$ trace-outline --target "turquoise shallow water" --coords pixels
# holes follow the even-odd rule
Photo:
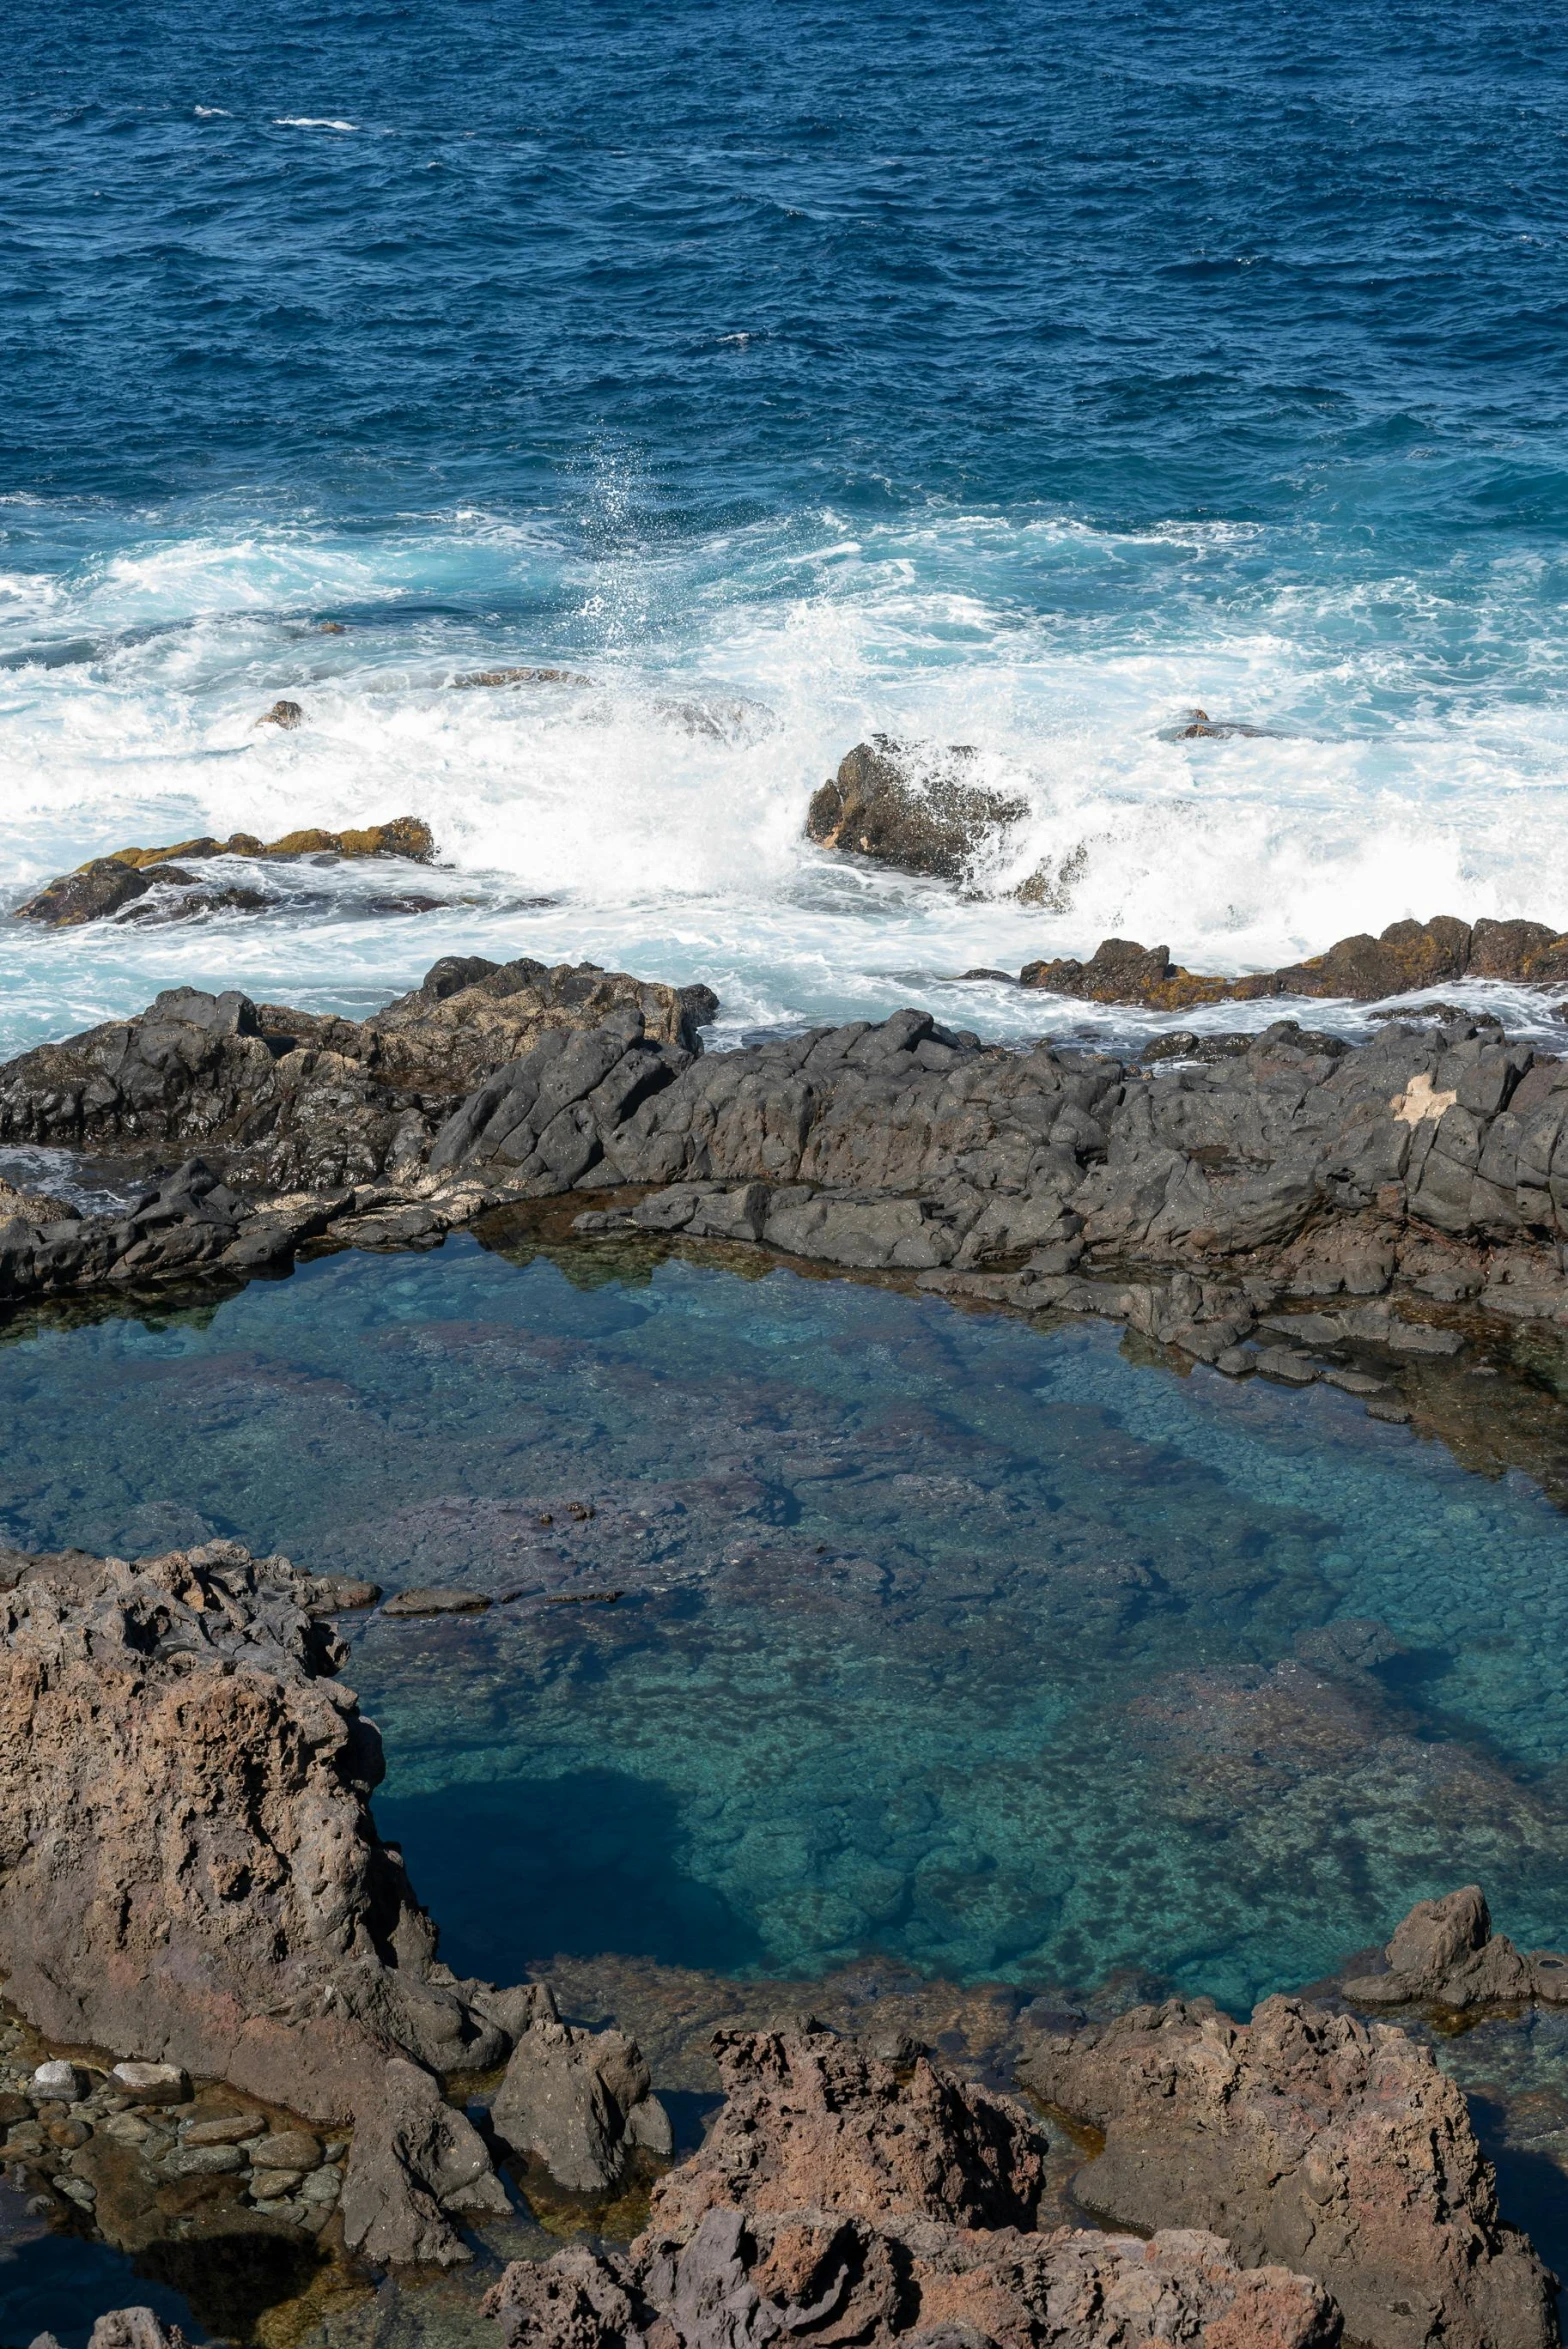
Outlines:
[[[954,1978],[1088,1985],[1133,1962],[1234,2005],[1315,1978],[1388,1929],[1411,1899],[1476,1876],[1506,1929],[1528,1940],[1568,1940],[1568,1526],[1522,1478],[1488,1483],[1325,1389],[1305,1395],[1136,1364],[1098,1327],[1042,1331],[873,1287],[582,1252],[506,1258],[464,1237],[420,1258],[329,1257],[197,1314],[34,1335],[0,1350],[1,1532],[13,1542],[141,1552],[216,1532],[397,1585],[445,1581],[512,1596],[479,1619],[357,1624],[349,1676],[385,1733],[391,1772],[377,1804],[460,1966],[507,1977],[562,1952],[638,1956],[726,1971],[810,1975],[870,1951]]]

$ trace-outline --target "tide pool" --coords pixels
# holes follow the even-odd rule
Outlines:
[[[223,1533],[319,1568],[489,1592],[490,1613],[447,1620],[350,1619],[349,1679],[384,1732],[390,1772],[376,1803],[459,1967],[509,1979],[560,1954],[641,1957],[735,1974],[810,1976],[871,1953],[950,1979],[1091,1987],[1131,1964],[1234,2007],[1316,1978],[1388,1931],[1413,1899],[1479,1878],[1504,1929],[1527,1943],[1568,1940],[1568,1527],[1522,1476],[1486,1482],[1325,1388],[1303,1394],[1138,1364],[1101,1328],[1037,1329],[881,1288],[601,1247],[491,1253],[467,1236],[421,1257],[330,1256],[215,1306],[42,1332],[0,1348],[1,1531],[11,1543],[141,1554]]]

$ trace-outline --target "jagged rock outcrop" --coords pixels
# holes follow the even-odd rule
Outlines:
[[[216,2079],[316,2120],[356,2124],[345,2211],[360,2213],[383,2258],[463,2258],[448,2212],[500,2191],[472,2126],[442,2104],[433,2074],[495,2064],[534,2018],[540,1994],[459,1980],[436,1959],[436,1933],[370,1818],[369,1796],[383,1772],[379,1737],[333,1674],[346,1653],[325,1612],[353,1594],[228,1542],[132,1564],[78,1554],[0,1557],[0,1968],[15,2006],[57,2043],[106,2045]]]
[[[1442,914],[1423,922],[1407,919],[1392,924],[1377,937],[1359,933],[1338,941],[1322,954],[1271,972],[1222,977],[1193,973],[1171,961],[1168,948],[1115,939],[1103,940],[1087,963],[1070,959],[1038,960],[1023,966],[1021,985],[1082,1000],[1174,1011],[1208,1003],[1288,996],[1370,1002],[1463,979],[1485,978],[1544,988],[1568,983],[1568,936],[1548,925],[1524,920],[1482,920],[1473,925]]]
[[[436,963],[420,987],[363,1023],[257,1004],[238,992],[167,991],[144,1013],[26,1053],[0,1071],[0,1140],[131,1152],[193,1144],[230,1179],[287,1188],[371,1181],[390,1168],[419,1164],[437,1127],[471,1089],[517,1055],[617,1017],[621,1053],[633,1052],[645,1088],[654,1062],[666,1082],[701,1048],[696,1027],[715,1005],[709,991],[652,985],[589,965],[547,968],[527,959],[501,966],[475,956]]]
[[[808,836],[823,847],[844,849],[910,873],[944,879],[964,878],[979,850],[996,843],[1029,813],[1027,799],[977,784],[973,772],[978,755],[971,747],[902,744],[879,734],[849,751],[833,777],[812,796],[805,824]]]
[[[1508,1937],[1493,1933],[1489,1909],[1480,1887],[1472,1884],[1436,1900],[1418,1902],[1400,1924],[1384,1953],[1388,1971],[1345,1979],[1344,1994],[1359,2005],[1429,2004],[1460,2010],[1503,2004],[1531,2003],[1568,2004],[1568,1958],[1551,1951],[1520,1952]]]
[[[492,2102],[490,2116],[495,2134],[513,2153],[540,2159],[558,2183],[578,2193],[603,2194],[622,2181],[631,2154],[639,2148],[666,2162],[672,2153],[672,2133],[665,2109],[653,2095],[648,2067],[635,2040],[613,2029],[592,2033],[563,2023],[548,1991],[541,1986],[533,2021],[516,2039],[503,2081]]]
[[[205,1129],[204,1152],[123,1216],[0,1225],[0,1296],[211,1265],[238,1272],[285,1260],[301,1239],[325,1231],[365,1246],[422,1245],[497,1201],[632,1185],[652,1192],[629,1215],[641,1229],[749,1241],[845,1267],[910,1272],[926,1284],[1024,1308],[1104,1313],[1228,1369],[1257,1326],[1314,1349],[1440,1354],[1463,1343],[1430,1309],[1464,1299],[1512,1320],[1568,1319],[1568,1287],[1557,1250],[1568,1233],[1568,1062],[1507,1040],[1495,1022],[1462,1016],[1428,1026],[1391,1022],[1360,1048],[1282,1022],[1195,1065],[1137,1065],[1074,1050],[989,1048],[915,1010],[709,1057],[693,1056],[707,991],[662,989],[594,970],[456,960],[434,966],[423,987],[363,1024],[312,1019],[188,992],[162,998],[143,1018],[28,1054],[0,1071],[0,1140],[67,1141],[115,1151]]]
[[[146,2306],[134,2306],[104,2314],[95,2321],[88,2339],[87,2349],[187,2349],[186,2336],[178,2326],[165,2326]],[[47,2332],[34,2337],[29,2349],[62,2349],[56,2336]]]
[[[621,2258],[570,2248],[546,2263],[515,2262],[485,2301],[508,2349],[755,2349],[790,2334],[874,2349],[900,2339],[975,2349],[987,2341],[1040,2349],[1128,2349],[1153,2341],[1200,2340],[1210,2349],[1330,2349],[1341,2333],[1337,2311],[1320,2287],[1272,2266],[1243,2274],[1225,2245],[1206,2233],[1161,2234],[1150,2243],[1065,2230],[1031,2233],[1045,2146],[1019,2108],[954,2079],[921,2056],[907,2075],[809,2026],[798,2034],[721,2035],[717,2045],[727,2098],[705,2148],[655,2186],[647,2231]]]
[[[56,878],[16,910],[16,917],[58,927],[75,926],[112,916],[146,895],[156,881],[189,882],[194,878],[180,868],[217,857],[277,861],[327,854],[349,859],[392,857],[428,864],[435,858],[435,842],[429,827],[420,819],[404,816],[374,826],[337,831],[314,828],[297,829],[271,842],[240,832],[223,841],[207,835],[161,847],[128,847],[91,860],[71,873]],[[299,718],[284,719],[272,712],[264,722],[296,724]],[[239,902],[244,892],[221,892],[223,902]],[[297,709],[297,705],[279,703],[276,710]]]
[[[1105,2026],[1043,2039],[1021,2064],[1020,2077],[1037,2095],[1104,2132],[1105,2148],[1078,2176],[1074,2191],[1113,2221],[1146,2229],[1205,2225],[1226,2237],[1244,2263],[1279,2259],[1316,2277],[1341,2306],[1350,2336],[1380,2349],[1545,2349],[1558,2338],[1550,2277],[1526,2239],[1499,2221],[1493,2172],[1479,2152],[1462,2093],[1424,2049],[1400,2031],[1276,1996],[1257,2007],[1250,2025],[1236,2025],[1204,2001],[1137,2008]]]

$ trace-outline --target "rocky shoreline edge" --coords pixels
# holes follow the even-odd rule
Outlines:
[[[1189,1059],[989,1046],[914,1009],[715,1055],[701,1048],[714,997],[596,968],[470,958],[438,961],[420,987],[362,1023],[183,988],[162,994],[144,1013],[26,1053],[0,1069],[0,1150],[53,1153],[119,1187],[120,1204],[101,1212],[48,1189],[0,1190],[0,1302],[14,1304],[86,1292],[128,1295],[176,1278],[242,1279],[286,1267],[302,1247],[423,1247],[498,1210],[580,1198],[577,1233],[726,1243],[1028,1314],[1097,1314],[1223,1374],[1335,1383],[1380,1417],[1404,1417],[1409,1366],[1467,1359],[1478,1334],[1568,1329],[1568,1059],[1512,1040],[1488,1017],[1411,1014],[1359,1046],[1282,1021],[1255,1035],[1184,1040]]]
[[[96,1733],[76,1719],[72,1842],[86,1866],[30,1870],[23,1904],[41,1888],[80,1925],[112,1875],[153,1858],[148,1839],[196,1838],[135,1930],[51,1988],[23,1974],[7,1986],[24,2010],[65,1996],[76,2024],[111,2020],[162,2057],[90,2069],[79,2056],[6,2066],[7,2175],[41,2194],[58,2193],[104,2235],[145,2244],[176,2203],[190,2256],[231,2247],[236,2225],[316,2237],[316,2259],[357,2252],[372,2268],[469,2256],[456,2226],[506,2209],[501,2166],[526,2145],[549,2173],[590,2197],[551,2256],[514,2259],[484,2297],[501,2349],[731,2349],[793,2336],[924,2349],[1133,2349],[1190,2339],[1210,2349],[1543,2349],[1558,2340],[1554,2277],[1499,2210],[1464,2098],[1429,2048],[1376,2008],[1476,2014],[1568,1998],[1568,1961],[1495,1936],[1476,1887],[1419,1905],[1335,2004],[1275,1996],[1238,2024],[1205,2000],[1171,1999],[1096,2019],[1037,2002],[1024,2009],[1012,2091],[982,2087],[896,2027],[849,2037],[801,2014],[765,2027],[720,2028],[711,2043],[723,2098],[700,2147],[677,2166],[636,2046],[614,2031],[576,2031],[532,1992],[489,2104],[457,2108],[465,2072],[442,2073],[455,2034],[492,2028],[509,1993],[455,1981],[429,1955],[435,1936],[403,1885],[402,1931],[417,1920],[419,1970],[405,1995],[444,2008],[434,2039],[411,2029],[387,1956],[365,1945],[369,1907],[325,1947],[311,1838],[323,1785],[291,1778],[249,1707],[235,1707],[238,1678],[272,1681],[296,1707],[308,1691],[354,1721],[353,1695],[292,1671],[233,1665],[236,1641],[273,1663],[291,1609],[329,1597],[282,1561],[250,1559],[232,1544],[136,1567],[78,1557],[16,1560],[6,1648],[13,1720],[18,1660],[53,1656],[63,1602],[85,1607],[100,1635],[110,1608],[128,1607],[133,1642],[154,1590],[224,1626],[207,1644],[171,1647],[186,1718],[199,1709],[210,1740],[181,1766],[167,1737],[170,1691],[137,1726],[138,1764],[162,1766],[148,1801],[92,1811],[81,1794],[128,1717],[101,1706]],[[255,1975],[255,1924],[287,1917],[293,1935],[260,2042],[235,2041],[226,2075],[193,2086],[168,2050],[214,2052],[213,2021],[266,1993]],[[260,1851],[255,1824],[237,1817],[232,1788],[261,1768],[270,1780],[273,1883],[211,1894],[219,1844],[229,1867]],[[297,2094],[323,2058],[331,2087],[305,2093],[349,2114],[337,2142],[282,2110],[257,2111],[257,2063]],[[646,2223],[620,2251],[605,2242],[594,2200],[622,2178],[629,2154],[647,2160]],[[340,1846],[352,1840],[362,1864],[340,1869],[334,1893],[391,1857],[377,1847],[362,1786],[330,1774]],[[178,2349],[143,2308],[99,2319],[94,2349]],[[139,1935],[180,1986],[154,1992],[156,2012],[129,1996]],[[222,1723],[228,1790],[214,1784],[211,1729]]]

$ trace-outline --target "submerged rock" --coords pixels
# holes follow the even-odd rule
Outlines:
[[[458,675],[451,680],[453,687],[458,689],[495,688],[524,684],[555,684],[577,686],[591,686],[594,681],[579,673],[556,667],[524,667],[491,668]]]
[[[654,2187],[647,2231],[619,2258],[573,2248],[544,2263],[514,2262],[484,2303],[509,2349],[630,2349],[654,2339],[674,2349],[744,2349],[794,2334],[836,2343],[1015,2344],[1057,2349],[1131,2349],[1142,2343],[1200,2338],[1215,2349],[1331,2349],[1341,2332],[1334,2306],[1316,2285],[1273,2266],[1244,2275],[1225,2245],[1206,2233],[1160,2235],[1151,2244],[1068,2230],[1031,2233],[1043,2172],[1045,2144],[1020,2108],[947,2075],[922,2054],[901,2070],[808,2025],[798,2033],[721,2034],[716,2042],[727,2098],[705,2147]]]
[[[806,824],[807,836],[824,847],[845,849],[913,874],[951,880],[964,877],[975,854],[1028,814],[1028,801],[975,784],[969,777],[977,753],[968,746],[933,747],[901,744],[879,734],[847,753],[834,779],[823,784],[810,801]]]
[[[1546,2349],[1558,2339],[1550,2276],[1526,2239],[1499,2219],[1493,2173],[1478,2149],[1462,2092],[1405,2033],[1276,1996],[1256,2008],[1250,2025],[1236,2025],[1205,2001],[1136,2008],[1105,2026],[1043,2039],[1019,2068],[1033,2092],[1104,2133],[1104,2148],[1074,2182],[1083,2201],[1112,2220],[1144,2229],[1197,2226],[1223,2233],[1244,2263],[1278,2258],[1305,2269],[1335,2296],[1352,2337],[1377,2349],[1425,2349],[1436,2338],[1452,2349]]]
[[[255,722],[257,726],[270,724],[286,730],[295,729],[305,722],[305,712],[302,705],[290,699],[280,699]]]
[[[1193,708],[1175,725],[1160,730],[1160,738],[1169,741],[1181,741],[1201,739],[1263,738],[1287,738],[1284,729],[1231,720],[1213,720],[1203,708]]]
[[[1453,916],[1440,915],[1423,922],[1404,920],[1392,924],[1376,938],[1362,933],[1339,940],[1324,953],[1275,971],[1228,978],[1193,973],[1171,961],[1167,946],[1148,948],[1128,940],[1104,939],[1087,963],[1069,959],[1038,960],[1025,965],[1019,977],[1023,986],[1088,1001],[1174,1011],[1206,1003],[1288,996],[1370,1002],[1467,978],[1482,978],[1543,987],[1568,983],[1568,935],[1536,922],[1483,920],[1472,926]]]
[[[406,815],[375,826],[337,831],[314,828],[297,829],[270,843],[240,832],[223,841],[206,835],[160,848],[129,847],[92,860],[74,872],[55,879],[16,910],[16,917],[57,927],[76,926],[115,915],[146,895],[156,881],[190,884],[194,878],[181,866],[220,857],[280,861],[327,854],[352,860],[388,856],[429,864],[436,854],[434,837],[424,821]],[[202,895],[202,910],[217,904],[264,904],[258,893],[231,889]]]
[[[1425,2003],[1461,2010],[1500,2004],[1530,2003],[1568,2004],[1568,1958],[1550,1951],[1520,1952],[1507,1937],[1492,1932],[1490,1913],[1481,1887],[1472,1884],[1437,1900],[1417,1902],[1399,1926],[1384,1953],[1388,1971],[1344,1980],[1345,1996],[1362,2005]]]
[[[638,2148],[667,2161],[672,2151],[672,2135],[665,2109],[652,2094],[649,2070],[635,2041],[618,2031],[587,2032],[562,2022],[552,1999],[545,1992],[528,2029],[519,2036],[491,2108],[490,2120],[498,2137],[516,2154],[538,2158],[561,2185],[580,2193],[602,2194],[619,2184],[632,2153]]]
[[[314,1578],[223,1541],[134,1565],[77,1554],[0,1558],[0,1962],[14,2003],[52,2040],[128,2048],[139,2063],[203,2074],[318,2121],[356,2124],[349,2201],[384,2260],[466,2258],[446,2211],[497,2206],[487,2156],[469,2124],[442,2103],[436,2075],[497,2063],[535,2015],[538,1993],[458,1980],[436,1958],[436,1932],[374,1826],[368,1802],[383,1772],[378,1735],[333,1676],[346,1651],[319,1613]],[[277,2168],[280,2193],[320,2149],[299,2131]]]

